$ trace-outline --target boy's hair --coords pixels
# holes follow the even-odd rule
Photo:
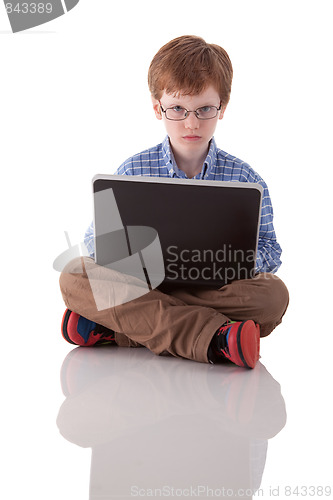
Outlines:
[[[161,48],[154,57],[150,65],[148,73],[148,83],[151,94],[156,99],[160,99],[164,89],[167,94],[196,95],[201,93],[205,88],[211,84],[215,87],[221,99],[222,105],[227,105],[230,98],[231,86],[233,74],[232,64],[226,51],[218,45],[206,43],[201,37],[193,36],[181,36],[170,41]]]

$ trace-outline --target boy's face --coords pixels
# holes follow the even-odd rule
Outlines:
[[[220,98],[218,93],[214,87],[210,84],[201,94],[195,95],[179,95],[162,93],[160,100],[152,99],[156,117],[160,120],[163,120],[172,147],[179,153],[190,156],[194,154],[202,154],[208,149],[208,145],[213,136],[218,120],[223,118],[225,107],[222,107],[215,118],[205,120],[201,120],[196,117],[195,113],[189,113],[186,119],[179,121],[174,121],[167,119],[161,109],[160,102],[163,109],[181,106],[189,111],[193,111],[201,107],[210,106],[220,107]]]

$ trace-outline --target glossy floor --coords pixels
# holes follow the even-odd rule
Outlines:
[[[59,319],[55,328],[39,327],[40,346],[32,346],[27,338],[11,348],[9,361],[4,358],[2,448],[6,473],[1,485],[7,499],[23,498],[28,490],[35,499],[96,500],[138,498],[229,498],[248,499],[277,497],[282,498],[310,498],[331,495],[331,420],[329,353],[323,351],[321,356],[314,355],[314,339],[320,329],[320,323],[307,329],[294,322],[292,308],[283,322],[270,337],[262,340],[261,359],[254,370],[247,370],[228,364],[213,366],[175,358],[154,356],[149,350],[112,347],[85,348],[73,347],[61,340],[59,333]],[[42,315],[41,323],[47,325],[47,317]]]
[[[138,349],[74,349],[65,359],[61,372],[62,386],[66,399],[60,409],[57,424],[63,437],[78,446],[91,448],[90,499],[172,496],[194,496],[209,497],[212,491],[216,497],[219,491],[228,493],[240,490],[245,493],[243,498],[252,498],[247,492],[259,489],[265,465],[268,441],[282,430],[286,421],[285,403],[278,384],[261,363],[253,370],[247,371],[231,366],[214,367],[176,359],[155,357],[149,351]]]

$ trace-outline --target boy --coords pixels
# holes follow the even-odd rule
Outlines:
[[[273,224],[273,213],[267,186],[261,178],[249,165],[217,148],[213,136],[218,120],[222,119],[230,97],[233,69],[227,53],[219,46],[207,43],[201,38],[194,36],[181,36],[164,45],[154,57],[149,68],[148,82],[155,114],[158,120],[163,120],[168,135],[162,143],[128,159],[116,170],[118,175],[141,175],[260,183],[264,188],[255,278],[235,281],[218,289],[187,288],[166,290],[163,286],[127,303],[101,311],[97,310],[86,272],[97,267],[92,258],[81,258],[70,263],[61,275],[60,282],[63,297],[67,307],[62,324],[62,334],[69,343],[88,346],[114,342],[119,346],[146,347],[157,354],[168,354],[198,361],[215,363],[227,359],[239,366],[253,368],[259,358],[260,337],[267,336],[280,323],[288,304],[288,292],[284,284],[274,274],[280,266],[281,249],[276,240]],[[84,237],[91,257],[95,254],[92,224]]]

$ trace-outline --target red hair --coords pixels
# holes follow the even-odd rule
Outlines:
[[[154,57],[150,65],[148,73],[148,83],[151,94],[156,99],[160,99],[164,90],[168,94],[191,95],[198,95],[210,84],[214,86],[219,94],[222,104],[226,106],[229,101],[230,97],[233,72],[231,61],[226,51],[218,45],[206,43],[204,39],[196,36],[181,36],[170,41],[161,48]]]

